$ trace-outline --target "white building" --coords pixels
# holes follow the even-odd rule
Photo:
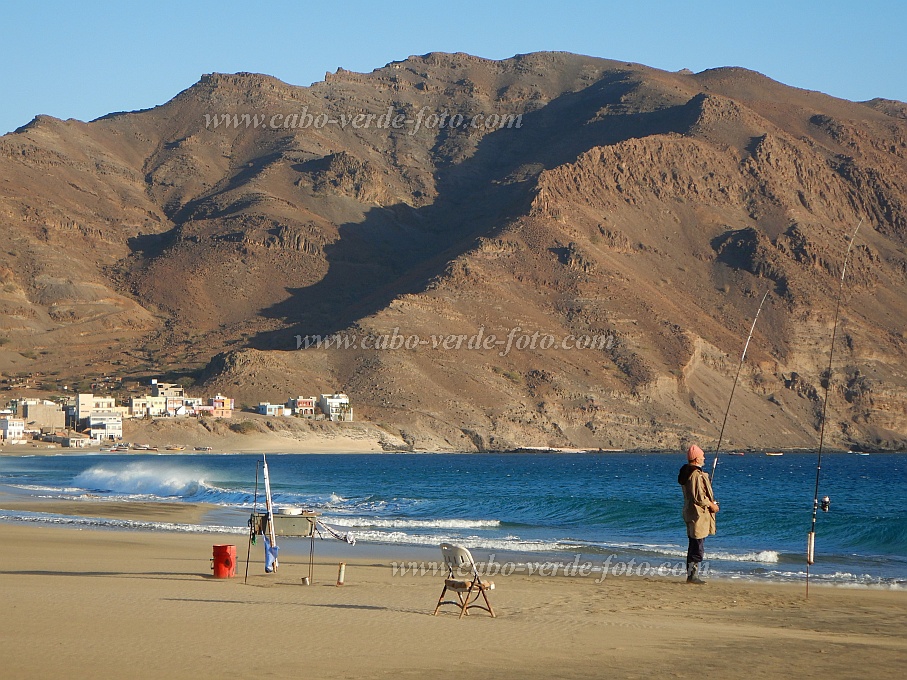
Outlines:
[[[166,403],[166,413],[170,416],[183,416],[188,414],[185,404],[185,399],[181,397],[165,397]]]
[[[186,398],[184,387],[174,383],[162,383],[157,381],[157,379],[151,379],[151,388],[152,396],[157,397]]]
[[[139,418],[148,417],[159,417],[167,415],[168,397],[160,396],[146,396],[134,397],[130,397],[129,413],[131,417]]]
[[[87,448],[93,442],[90,438],[80,434],[71,432],[60,432],[45,436],[41,438],[46,441],[60,444],[65,447],[76,448]]]
[[[122,414],[117,411],[109,411],[100,410],[91,412],[88,418],[89,424],[89,435],[92,439],[97,441],[110,440],[118,440],[122,438]]]
[[[97,396],[90,393],[80,393],[76,396],[75,411],[75,418],[80,422],[88,418],[92,411],[109,410],[116,410],[116,400],[112,397],[107,397]]]
[[[353,420],[353,410],[350,404],[348,395],[341,393],[335,394],[321,394],[319,400],[318,404],[324,414],[329,420],[337,422]]]
[[[25,423],[24,419],[5,417],[0,419],[0,439],[7,443],[14,443],[24,441]]]
[[[269,416],[288,416],[292,415],[291,409],[279,404],[271,404],[268,402],[261,402],[256,409],[257,413]]]

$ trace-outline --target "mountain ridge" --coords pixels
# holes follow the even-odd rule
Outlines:
[[[91,371],[136,376],[165,369],[198,372],[199,388],[229,390],[249,404],[302,391],[347,390],[359,413],[420,449],[494,449],[533,445],[604,448],[669,447],[689,439],[716,440],[740,349],[762,293],[769,291],[727,427],[731,442],[743,446],[814,446],[837,285],[848,235],[864,219],[849,269],[830,402],[830,435],[836,444],[898,448],[907,438],[907,374],[904,370],[907,246],[907,127],[901,103],[878,100],[856,103],[790,87],[736,66],[690,74],[564,53],[537,53],[496,61],[460,54],[428,53],[360,74],[341,69],[306,88],[260,74],[208,74],[158,108],[107,115],[87,124],[41,117],[0,139],[0,214],[6,238],[0,263],[3,372],[56,371],[61,382]],[[440,350],[296,349],[296,336],[341,334],[388,336],[396,327],[402,336],[435,337],[524,331],[554,338],[597,336],[613,340],[600,350]],[[344,126],[210,128],[206,115],[298,115],[303,111],[328,118],[394,111],[413,121],[420,112],[462,114],[464,122],[493,114],[519,116],[520,127],[355,128]]]

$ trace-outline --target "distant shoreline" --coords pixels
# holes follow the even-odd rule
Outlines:
[[[431,455],[441,454],[460,455],[493,454],[506,455],[526,455],[625,454],[629,455],[642,454],[680,455],[680,451],[673,449],[592,449],[549,447],[519,447],[497,450],[468,450],[392,449],[369,445],[358,439],[339,437],[308,442],[304,440],[289,440],[283,437],[266,438],[254,436],[245,436],[247,441],[234,445],[212,445],[211,450],[198,450],[193,446],[171,442],[166,445],[148,444],[153,448],[111,452],[102,450],[108,448],[109,443],[82,448],[63,447],[59,445],[49,445],[43,442],[9,445],[0,445],[0,457],[83,455],[210,455],[293,454],[304,455],[379,454],[398,455],[404,454]],[[885,455],[905,453],[895,450],[860,452],[836,449],[823,451],[823,455]],[[778,449],[783,454],[817,454],[817,449]],[[767,455],[766,451],[745,449],[742,455],[754,457]],[[721,450],[720,457],[741,455]],[[710,460],[716,453],[706,449],[706,455]],[[179,450],[167,449],[174,445],[184,447]]]
[[[126,420],[122,442],[105,442],[82,448],[71,448],[45,442],[0,445],[0,457],[13,456],[101,454],[100,449],[122,443],[151,447],[144,449],[129,449],[128,453],[182,454],[268,453],[311,454],[374,453],[492,453],[529,455],[546,454],[621,453],[655,453],[680,454],[679,448],[586,448],[574,446],[522,445],[483,450],[452,448],[448,440],[426,439],[419,446],[397,434],[369,421],[338,422],[310,420],[237,412],[232,419],[214,419],[183,417]],[[768,452],[809,453],[817,450],[800,447],[772,447],[768,449],[737,447],[720,451],[720,457],[742,452],[746,456],[763,455]],[[904,452],[869,450],[860,453],[879,454]],[[704,448],[708,457],[715,455],[706,442]],[[858,453],[837,449],[825,453]]]

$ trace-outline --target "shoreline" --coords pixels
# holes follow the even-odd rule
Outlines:
[[[276,574],[265,574],[260,560],[251,564],[246,584],[242,558],[235,578],[214,579],[209,568],[213,544],[222,542],[212,535],[22,526],[0,522],[0,540],[5,545],[0,592],[7,614],[0,622],[4,643],[0,656],[7,677],[116,677],[127,667],[134,678],[190,678],[213,671],[244,675],[266,659],[266,671],[281,678],[304,673],[316,677],[370,678],[393,673],[431,677],[442,663],[477,678],[601,678],[602,667],[621,677],[689,677],[707,675],[731,678],[773,677],[795,675],[847,678],[856,667],[872,668],[874,676],[896,677],[907,649],[902,629],[907,592],[818,587],[805,599],[803,589],[792,585],[714,580],[701,588],[665,578],[613,577],[598,583],[580,577],[496,576],[490,599],[498,617],[475,611],[461,621],[451,606],[432,616],[444,579],[438,575],[394,576],[385,557],[346,555],[345,585],[336,587],[338,560],[315,550],[314,583],[305,587],[300,579],[308,574],[308,555],[286,554]],[[695,664],[679,663],[693,641],[698,643]],[[443,641],[455,636],[459,651],[445,650]]]
[[[232,419],[214,420],[183,417],[126,420],[124,424],[123,442],[151,447],[155,450],[129,448],[128,454],[245,454],[276,453],[301,454],[380,453],[472,453],[526,455],[617,453],[631,455],[635,453],[679,453],[674,449],[634,448],[630,449],[596,448],[523,444],[504,449],[484,450],[457,450],[437,440],[438,447],[417,447],[377,424],[367,421],[343,422],[312,421],[295,418],[265,416],[256,413],[238,412]],[[31,442],[22,444],[0,443],[0,456],[25,456],[103,454],[101,450],[116,443],[95,444],[85,448],[71,448],[47,442]],[[771,449],[740,448],[721,451],[719,455],[763,456],[770,450],[791,454],[814,453],[815,449],[775,447]],[[858,452],[864,455],[882,455],[904,451],[886,451]],[[837,449],[825,453],[859,453]],[[707,455],[712,456],[716,451],[706,450]],[[211,447],[211,451],[195,449]]]
[[[125,420],[122,441],[155,448],[156,451],[130,449],[128,453],[190,454],[198,453],[378,453],[406,448],[405,442],[373,424],[365,421],[345,423],[301,420],[295,418],[271,417],[258,414],[241,412],[231,419],[203,419],[184,417]],[[79,453],[99,453],[101,448],[117,445],[117,442],[97,443],[85,448],[72,448],[41,441],[22,444],[0,444],[0,455],[57,455],[62,452]],[[197,451],[195,447],[211,447],[213,451]],[[167,447],[179,447],[183,450],[168,450]]]
[[[168,449],[166,445],[158,445],[151,449],[139,449],[131,448],[127,451],[108,452],[109,444],[78,448],[64,447],[57,445],[48,446],[45,442],[25,444],[0,444],[0,458],[7,457],[101,455],[241,455],[269,454],[278,455],[325,455],[348,454],[425,455],[518,455],[522,456],[545,455],[645,454],[678,455],[675,449],[577,449],[534,447],[519,447],[512,449],[490,450],[447,450],[393,449],[362,445],[354,439],[331,439],[326,443],[319,441],[319,445],[304,445],[303,440],[293,440],[295,445],[285,445],[286,437],[277,437],[270,439],[250,437],[245,438],[261,446],[238,446],[213,446],[211,450],[197,450],[191,446],[176,444],[183,447],[179,450]],[[822,455],[868,455],[879,456],[903,454],[903,451],[881,451],[870,454],[841,450],[825,450]],[[798,455],[815,454],[817,450],[797,448],[783,450],[784,454]],[[745,456],[758,457],[768,455],[760,451],[747,452]],[[721,450],[720,456],[731,456],[740,455]],[[706,451],[706,456],[714,456],[715,451]]]
[[[259,548],[247,553],[248,533],[243,512],[208,503],[106,500],[90,495],[69,499],[28,497],[0,490],[0,515],[22,513],[23,519],[0,518],[0,525],[13,526],[26,525],[41,529],[54,527],[80,531],[123,532],[137,537],[158,534],[203,536],[220,543],[234,543],[237,547],[237,559],[256,561],[254,554]],[[620,555],[618,551],[604,553],[563,550],[543,551],[486,548],[472,548],[472,552],[481,569],[491,569],[494,574],[573,578],[597,582],[625,578],[641,578],[665,582],[682,580],[682,558],[665,555],[654,557]],[[439,563],[441,554],[436,544],[386,542],[358,540],[354,546],[326,535],[314,541],[315,556],[343,560],[380,560],[388,564]],[[768,573],[764,577],[728,572],[720,556],[710,558],[720,566],[705,572],[707,580],[728,583],[777,585],[804,588],[804,579],[775,577]],[[873,582],[829,581],[826,574],[816,572],[809,586],[879,591],[906,592],[903,582],[892,580]],[[296,558],[308,555],[311,545],[307,538],[289,537],[280,542],[282,554]],[[346,528],[341,525],[334,525],[328,518],[327,523],[342,534]],[[236,522],[239,515],[243,516],[242,523]]]

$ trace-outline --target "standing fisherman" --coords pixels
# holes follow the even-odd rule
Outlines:
[[[716,534],[715,514],[720,510],[717,501],[715,501],[709,476],[702,468],[705,462],[704,451],[694,443],[687,451],[688,463],[682,466],[678,475],[678,483],[682,486],[684,501],[682,515],[686,525],[689,542],[686,562],[687,582],[700,585],[705,583],[699,576],[700,565],[704,558],[704,540],[707,536]]]

